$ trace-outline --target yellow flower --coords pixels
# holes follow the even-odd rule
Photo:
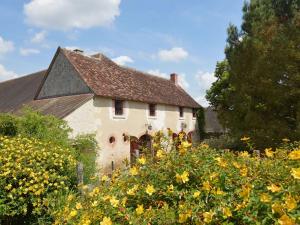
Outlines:
[[[202,189],[206,191],[210,191],[211,187],[209,181],[205,181],[204,183],[203,181],[202,187],[203,185]]]
[[[227,162],[223,159],[220,157],[216,157],[215,159],[218,163],[218,165],[225,168],[226,166],[227,168]]]
[[[212,220],[214,213],[210,211],[211,212],[204,212],[203,214],[205,224],[206,223],[210,223]]]
[[[293,209],[297,208],[297,201],[290,195],[286,197],[285,201],[285,205],[288,210],[288,211],[292,211]]]
[[[231,208],[225,207],[222,209],[223,215],[224,213],[225,218],[232,217],[232,213],[230,209]]]
[[[105,182],[106,181],[110,178],[106,175],[103,175],[101,179],[101,181]]]
[[[181,174],[176,174],[176,181],[179,183],[185,183],[189,181],[189,173],[186,171],[185,171],[180,175]]]
[[[165,154],[164,150],[161,150],[161,149],[157,151],[156,156],[159,158],[163,158],[164,156],[164,152]]]
[[[234,167],[238,169],[242,167],[241,166],[238,162],[234,162],[232,163]]]
[[[146,193],[151,196],[155,191],[155,187],[154,189],[153,185],[149,185],[149,183],[146,188]]]
[[[269,185],[271,186],[267,186],[267,189],[274,193],[277,192],[279,192],[281,189],[281,187],[274,184]]]
[[[137,215],[141,215],[144,211],[144,209],[143,205],[138,205],[138,208],[137,206],[136,211]]]
[[[239,157],[240,156],[244,158],[246,158],[250,157],[250,154],[246,151],[242,151],[244,152],[239,153]]]
[[[287,138],[285,138],[281,140],[284,142],[288,142],[291,141]]]
[[[266,148],[265,151],[266,156],[270,158],[273,158],[274,154],[274,151],[273,153],[272,148]]]
[[[291,172],[292,176],[296,179],[300,179],[300,167],[298,168],[292,168]]]
[[[249,185],[244,185],[243,184],[242,189],[240,192],[240,196],[245,199],[247,199],[249,197],[251,190],[251,186]]]
[[[72,218],[76,216],[77,214],[77,210],[73,209],[73,211],[72,209],[69,215],[70,218]]]
[[[292,219],[288,216],[286,214],[282,216],[281,216],[279,220],[278,221],[279,224],[282,225],[296,225],[293,219]]]
[[[240,169],[240,173],[242,177],[243,176],[246,177],[248,173],[248,169],[245,167],[244,167]]]
[[[250,140],[250,137],[247,137],[245,136],[240,139],[240,140],[246,142]]]
[[[71,201],[75,198],[74,195],[70,194],[72,195],[68,195],[67,200],[67,201]]]
[[[130,174],[133,176],[138,175],[138,168],[135,166],[133,166],[130,170]]]
[[[272,213],[275,213],[273,214],[278,213],[280,215],[282,215],[284,213],[284,209],[282,205],[278,202],[277,202],[273,204],[272,205]]]
[[[194,192],[193,196],[194,198],[198,198],[200,196],[200,192],[199,191],[195,191],[197,192]]]
[[[114,196],[110,199],[110,202],[113,207],[117,207],[119,203],[119,199],[118,201]]]
[[[100,221],[100,225],[112,225],[112,222],[110,218],[108,217],[104,217],[102,221],[101,223]]]
[[[76,203],[76,207],[74,207],[78,210],[83,208],[82,207],[81,203]]]
[[[295,150],[290,153],[289,153],[288,157],[289,155],[289,159],[296,160],[300,159],[300,148],[299,150]]]
[[[225,192],[223,191],[219,188],[215,191],[216,196],[217,195],[225,195]]]
[[[191,217],[191,211],[189,211],[185,213],[181,213],[179,214],[179,218],[178,222],[181,223],[185,223],[188,219],[189,218]]]
[[[266,193],[264,193],[260,195],[260,201],[266,203],[271,201],[271,197]]]
[[[142,157],[138,159],[138,163],[142,164],[143,165],[147,164],[146,163],[146,158]]]
[[[135,193],[138,189],[138,185],[134,185],[133,188],[129,189],[127,192],[128,195],[133,195],[131,196],[135,195]]]
[[[168,186],[168,192],[173,192],[174,191],[174,187],[173,184],[172,184]]]

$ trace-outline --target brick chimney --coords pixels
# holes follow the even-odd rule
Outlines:
[[[178,82],[179,77],[178,74],[174,73],[170,74],[170,79],[175,85],[179,85],[179,80]]]

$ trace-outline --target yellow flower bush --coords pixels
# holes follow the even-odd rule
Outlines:
[[[83,221],[88,221],[92,224],[143,224],[147,225],[190,224],[224,224],[228,225],[235,224],[263,224],[267,225],[276,224],[286,224],[293,225],[300,224],[300,182],[298,172],[300,161],[296,155],[300,144],[296,144],[292,148],[284,145],[277,149],[268,150],[268,155],[260,157],[246,152],[238,153],[213,149],[206,145],[193,146],[186,144],[178,145],[168,149],[162,149],[161,143],[157,141],[155,148],[164,152],[161,158],[161,154],[145,155],[134,165],[124,171],[114,173],[106,182],[102,182],[92,190],[83,189],[83,195],[73,195],[68,202],[68,196],[65,196],[64,204],[49,209],[53,216],[55,224],[83,224]],[[70,218],[69,216],[73,209],[78,213]],[[78,210],[79,201],[81,204]]]
[[[56,193],[67,190],[75,184],[76,174],[76,162],[72,152],[69,149],[63,148],[48,142],[39,141],[32,138],[26,138],[19,136],[11,138],[0,136],[0,221],[2,216],[8,218],[10,217],[25,216],[29,214],[37,215],[41,215],[51,203],[46,196],[50,193]],[[76,211],[72,211],[69,216],[73,218],[76,216]],[[78,203],[77,209],[81,208],[81,203]]]

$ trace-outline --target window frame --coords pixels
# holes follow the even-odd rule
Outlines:
[[[118,99],[114,99],[114,115],[118,117],[123,116],[124,116],[124,100]],[[121,107],[118,107],[117,109],[117,102],[121,104]]]
[[[180,105],[179,110],[179,118],[182,119],[184,118],[184,107],[181,107]]]
[[[151,117],[156,117],[157,115],[157,105],[153,103],[149,103],[148,106],[148,112],[149,110],[148,116]],[[151,109],[151,108],[154,109],[154,113],[152,116],[151,112],[153,112]]]
[[[198,109],[194,108],[192,110],[192,116],[194,120],[197,116],[197,110]]]

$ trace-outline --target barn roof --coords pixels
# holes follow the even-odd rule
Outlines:
[[[77,71],[83,80],[93,92],[92,94],[84,94],[43,99],[39,100],[35,98],[46,79],[48,73],[51,68],[51,64],[48,70],[45,70],[0,83],[0,112],[18,112],[25,104],[46,114],[52,114],[62,118],[91,98],[95,95],[100,96],[128,100],[180,106],[194,108],[201,107],[198,103],[179,86],[174,83],[170,80],[138,71],[133,69],[120,66],[102,54],[98,54],[94,56],[87,56],[80,53],[68,50],[62,48],[58,48],[57,53],[62,52]],[[58,54],[55,54],[54,60]]]
[[[64,49],[57,50],[62,52],[76,69],[85,82],[95,94],[99,96],[110,97],[143,102],[166,104],[194,108],[199,108],[200,106],[185,90],[171,81],[171,80],[152,75],[129,68],[120,66],[102,54],[98,54],[95,56],[87,56],[81,53],[76,52]]]

